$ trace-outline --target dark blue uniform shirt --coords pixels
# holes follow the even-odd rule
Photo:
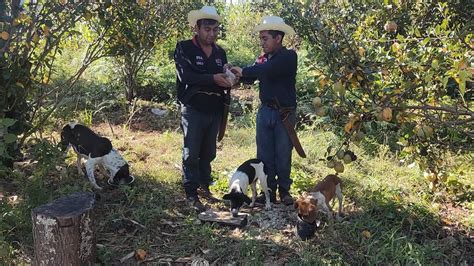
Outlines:
[[[212,53],[208,58],[195,38],[194,39],[178,42],[174,53],[174,57],[177,74],[177,91],[178,101],[183,104],[191,106],[197,110],[204,112],[212,112],[221,111],[223,107],[223,89],[214,83],[213,75],[219,73],[223,73],[223,67],[227,62],[226,54],[224,50],[217,45],[213,45]]]
[[[259,97],[263,105],[266,104],[272,103],[275,96],[283,107],[296,107],[296,90],[295,86],[296,82],[297,62],[297,55],[295,51],[283,47],[270,57],[267,53],[258,59],[255,65],[249,67],[243,68],[242,74],[245,81],[259,79]]]

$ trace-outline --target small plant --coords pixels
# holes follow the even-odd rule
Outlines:
[[[81,111],[79,115],[79,122],[80,120],[82,124],[87,126],[90,127],[92,126],[93,118],[93,112],[94,111],[85,109],[86,110]]]

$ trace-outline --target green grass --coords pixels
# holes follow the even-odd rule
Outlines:
[[[121,126],[114,126],[115,139],[107,125],[96,126],[94,130],[111,138],[114,145],[129,161],[137,181],[132,187],[122,187],[118,189],[107,189],[98,193],[97,210],[97,236],[99,260],[100,264],[113,264],[130,252],[140,248],[147,252],[147,258],[155,262],[191,262],[193,258],[199,257],[218,264],[233,263],[259,265],[263,263],[301,265],[330,264],[457,264],[464,262],[473,263],[473,244],[467,239],[472,232],[472,209],[452,205],[448,202],[435,202],[419,169],[400,165],[395,156],[381,145],[375,157],[365,152],[364,147],[350,146],[360,159],[348,165],[342,174],[345,218],[335,224],[335,235],[325,226],[318,230],[316,236],[307,242],[295,238],[293,227],[295,212],[292,207],[277,207],[271,212],[255,210],[251,212],[250,223],[245,229],[235,229],[209,224],[201,224],[194,213],[186,206],[181,185],[181,149],[182,137],[176,120],[160,131],[130,131]],[[6,254],[0,253],[1,258],[7,261],[27,261],[32,254],[32,243],[29,210],[52,199],[76,191],[93,191],[85,178],[77,176],[74,157],[71,152],[66,161],[59,164],[65,167],[63,174],[54,167],[45,168],[41,175],[32,180],[30,176],[35,174],[35,166],[20,168],[10,180],[17,185],[16,190],[23,197],[19,205],[0,204],[4,218],[0,223],[0,245],[7,245]],[[255,129],[251,127],[240,127],[238,121],[230,124],[227,135],[218,146],[217,158],[213,163],[213,172],[216,183],[211,189],[220,197],[226,192],[228,175],[243,161],[255,155]],[[294,154],[292,176],[294,181],[292,192],[296,197],[332,171],[319,159],[323,158],[328,143],[337,144],[339,139],[330,132],[317,129],[300,132],[301,139],[309,158],[303,159]],[[263,227],[267,221],[281,222],[278,226]],[[225,204],[219,202],[212,207],[227,210]],[[472,166],[468,166],[466,174],[472,173]],[[104,185],[105,179],[99,177],[99,184]],[[370,231],[370,237],[364,236],[363,231]],[[139,222],[144,227],[138,226],[130,221]],[[25,190],[20,184],[30,184]]]

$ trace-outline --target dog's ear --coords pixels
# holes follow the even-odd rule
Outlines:
[[[223,196],[223,200],[231,200],[232,198],[232,194],[231,193],[227,193],[229,194],[226,194]]]
[[[305,200],[304,199],[302,195],[301,197],[296,200],[295,199],[294,205],[295,209],[298,209],[300,205],[301,202]]]

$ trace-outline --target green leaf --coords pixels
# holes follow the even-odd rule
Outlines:
[[[405,40],[404,36],[400,34],[397,34],[396,38],[401,42],[404,42]]]
[[[443,88],[446,88],[447,84],[449,80],[449,76],[445,76],[442,81],[443,85]]]
[[[415,28],[415,36],[417,37],[421,37],[421,34],[418,28]]]
[[[466,87],[466,81],[464,81],[466,80],[462,81],[459,83],[459,87],[461,95],[464,95]]]
[[[15,124],[17,120],[9,118],[2,118],[4,119],[0,119],[0,123],[6,127],[10,127]]]
[[[8,143],[12,143],[16,141],[17,140],[17,136],[13,134],[9,133],[7,133],[4,137],[4,142],[8,144]]]
[[[431,40],[429,39],[431,38],[427,37],[424,39],[423,40],[421,43],[422,46],[424,46]]]

